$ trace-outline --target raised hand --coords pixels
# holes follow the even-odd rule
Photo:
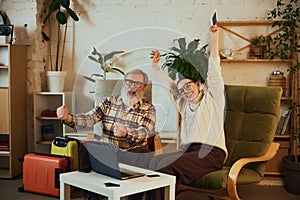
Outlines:
[[[157,50],[152,50],[150,53],[150,58],[152,59],[152,63],[154,64],[158,64],[158,63],[160,59],[160,52]]]
[[[56,111],[57,115],[57,116],[59,119],[67,121],[68,119],[68,110],[66,106],[64,105],[60,106],[62,107],[58,107]]]

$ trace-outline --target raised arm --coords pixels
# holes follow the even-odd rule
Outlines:
[[[160,52],[157,50],[152,50],[150,53],[150,57],[152,60],[152,65],[156,72],[158,72],[156,77],[158,82],[163,85],[169,88],[170,89],[172,94],[176,94],[176,85],[172,79],[158,66],[158,62],[160,61]]]
[[[219,57],[218,46],[218,34],[217,25],[213,25],[211,26],[210,35],[210,57]]]
[[[207,78],[207,83],[208,89],[211,94],[214,98],[218,98],[221,96],[219,95],[224,95],[224,84],[223,79],[221,73],[220,60],[218,46],[218,32],[217,25],[212,25],[210,29],[210,53],[208,69]]]

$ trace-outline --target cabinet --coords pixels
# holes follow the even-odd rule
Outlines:
[[[238,70],[244,77],[235,76],[235,82],[229,84],[240,84],[249,85],[253,84],[260,85],[268,85],[268,79],[271,72],[278,69],[285,72],[292,65],[294,61],[290,59],[283,60],[281,59],[249,59],[248,56],[249,48],[251,44],[250,37],[262,35],[266,37],[277,33],[281,30],[275,28],[271,28],[273,21],[262,21],[258,20],[256,21],[228,21],[218,22],[221,31],[220,34],[220,49],[234,49],[236,54],[233,59],[221,59],[223,75],[226,79],[227,72],[230,75],[229,78],[234,77],[232,73]],[[271,160],[267,162],[266,167],[265,174],[272,175],[283,175],[282,162],[282,157],[291,154],[290,129],[288,128],[284,135],[276,134],[273,141],[280,143],[280,147],[275,157]],[[289,97],[291,94],[290,79],[289,75],[285,74],[287,81],[287,92],[286,96],[282,98],[282,106],[287,106]],[[229,81],[224,79],[224,80],[227,85]],[[247,70],[242,71],[242,68]],[[246,82],[250,82],[250,84]]]
[[[26,46],[20,45],[0,44],[0,117],[0,178],[13,178],[21,173],[21,164],[18,159],[22,157],[27,151],[27,63],[27,50]]]
[[[51,92],[41,92],[34,94],[34,136],[35,152],[48,153],[51,151],[51,143],[53,139],[57,136],[74,135],[76,131],[75,130],[63,124],[60,119],[57,118],[56,114],[56,110],[58,106],[65,105],[68,107],[69,112],[73,112],[75,104],[74,103],[74,93],[70,91],[66,92],[59,92],[55,93]]]

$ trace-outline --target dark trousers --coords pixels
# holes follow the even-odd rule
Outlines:
[[[149,165],[150,169],[164,173],[176,176],[176,196],[180,191],[179,185],[182,184],[191,184],[191,183],[205,174],[217,170],[222,169],[225,157],[225,153],[222,149],[208,145],[204,145],[199,143],[193,143],[188,147],[184,148],[183,150],[156,156],[151,160]],[[164,195],[163,187],[149,192],[147,199],[152,200],[158,200],[163,199]]]

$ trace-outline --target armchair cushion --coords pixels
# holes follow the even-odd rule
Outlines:
[[[265,154],[269,148],[274,136],[278,121],[280,106],[281,88],[268,87],[240,86],[225,86],[227,103],[225,125],[226,144],[228,151],[228,158],[224,166],[232,166],[234,162],[241,158],[260,156]],[[264,167],[265,163],[255,163],[253,164],[249,164],[245,167],[256,171],[262,178],[264,174]]]
[[[228,172],[229,174],[230,167],[225,167],[221,170],[219,170],[212,172],[211,172],[198,179],[193,183],[189,186],[205,189],[214,190],[224,188],[226,188],[227,184]],[[256,183],[260,182],[261,178],[260,173],[259,175],[256,171],[249,169],[246,168],[242,169],[238,177],[238,184]]]

